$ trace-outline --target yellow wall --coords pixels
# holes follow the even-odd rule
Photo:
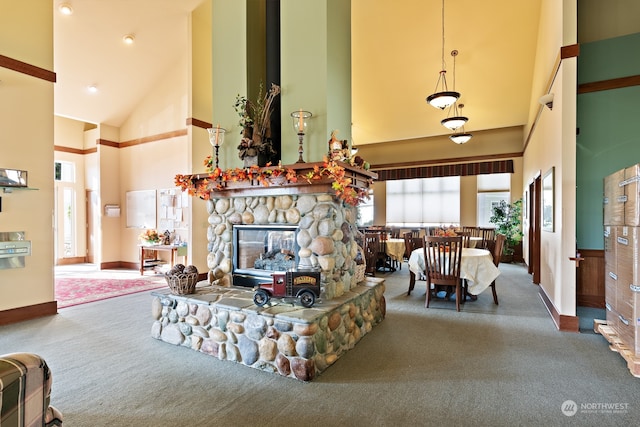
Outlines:
[[[23,231],[32,244],[32,255],[25,257],[25,267],[0,270],[0,311],[54,301],[53,272],[53,231],[52,222],[54,189],[52,176],[53,172],[53,140],[54,134],[53,111],[53,83],[6,69],[0,68],[0,142],[0,167],[28,170],[28,185],[39,190],[18,190],[10,194],[0,193],[2,200],[2,210],[0,214],[0,232]],[[53,72],[52,15],[52,2],[28,0],[12,4],[8,11],[4,7],[0,17],[0,51],[3,55]]]

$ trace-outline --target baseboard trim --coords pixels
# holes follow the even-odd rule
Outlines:
[[[111,262],[104,262],[100,264],[100,270],[113,269],[117,269],[121,268],[128,269],[137,270],[140,268],[140,264],[138,263],[122,261],[113,261]]]
[[[86,263],[87,261],[85,257],[69,257],[67,258],[61,258],[56,261],[56,265],[69,265],[82,263]]]
[[[121,261],[120,263],[120,267],[118,268],[124,268],[134,270],[139,270],[140,268],[140,263],[138,262],[131,262]]]
[[[556,327],[559,331],[568,332],[572,332],[579,333],[579,318],[576,316],[569,316],[560,314],[557,310],[544,290],[540,285],[539,288],[539,295],[543,303],[547,309]]]
[[[50,302],[0,311],[0,326],[24,321],[57,314],[57,301],[52,301]]]

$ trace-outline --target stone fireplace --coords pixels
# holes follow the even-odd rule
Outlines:
[[[250,367],[305,381],[312,380],[349,350],[385,317],[384,280],[373,278],[359,279],[356,274],[356,258],[359,248],[357,243],[356,208],[337,198],[328,178],[308,182],[302,179],[297,182],[278,181],[266,186],[251,181],[233,182],[212,190],[207,205],[208,215],[208,281],[199,284],[194,295],[174,295],[168,290],[154,292],[152,337],[205,353],[220,359],[242,363]],[[284,269],[313,270],[321,272],[321,296],[313,307],[307,308],[283,299],[259,308],[252,302],[253,286],[262,281],[270,281],[271,272]],[[367,188],[375,174],[344,164],[346,174],[352,179],[352,185]],[[296,168],[299,176],[320,164],[305,163],[287,166]]]
[[[297,227],[284,225],[254,225],[233,225],[233,267],[232,282],[234,286],[254,287],[260,283],[271,281],[271,272],[293,270],[297,269],[299,261],[299,247],[296,241]]]

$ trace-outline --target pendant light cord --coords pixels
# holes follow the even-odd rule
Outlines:
[[[446,69],[445,64],[444,47],[445,49],[445,21],[444,6],[445,0],[442,0],[442,8],[441,12],[442,16],[442,45],[441,56],[442,66],[441,70],[443,71]]]

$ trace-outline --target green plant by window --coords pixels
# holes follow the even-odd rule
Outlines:
[[[503,200],[498,204],[492,208],[492,215],[488,222],[495,224],[496,233],[503,234],[506,236],[503,254],[508,255],[513,255],[515,246],[522,240],[523,234],[521,227],[522,207],[522,198],[510,204]]]

